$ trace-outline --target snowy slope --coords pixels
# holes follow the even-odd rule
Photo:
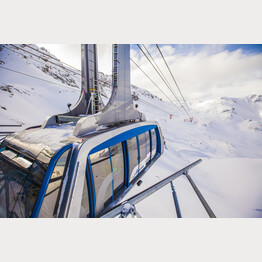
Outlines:
[[[193,123],[188,121],[184,122],[185,116],[178,115],[169,120],[169,115],[153,107],[137,101],[140,110],[146,114],[148,120],[156,120],[160,123],[167,147],[162,157],[152,168],[144,179],[145,185],[135,189],[132,194],[137,193],[165,176],[169,175],[190,163],[200,158],[204,161],[201,164],[190,171],[191,176],[210,205],[217,217],[262,217],[262,177],[261,173],[262,163],[262,133],[261,129],[262,119],[262,107],[261,96],[253,95],[241,99],[231,98],[219,98],[215,100],[199,101],[190,106],[194,117]],[[165,188],[142,203],[138,205],[138,209],[143,217],[176,217],[170,186],[166,186]],[[178,196],[183,217],[208,217],[185,177],[179,177],[174,183]],[[160,100],[143,97],[146,101],[170,111],[170,105]]]
[[[194,119],[192,123],[169,102],[163,101],[144,89],[132,86],[132,93],[134,101],[138,106],[138,110],[146,114],[147,120],[155,120],[159,122],[166,141],[166,147],[164,153],[160,158],[143,177],[141,186],[137,186],[125,197],[127,198],[200,158],[204,159],[202,163],[190,171],[190,174],[216,215],[220,217],[262,217],[262,181],[261,177],[262,159],[262,95],[256,95],[240,98],[230,98],[226,97],[202,101],[196,101],[190,105]],[[62,68],[51,63],[47,63],[49,70],[42,62],[46,60],[50,60],[50,56],[44,56],[44,60],[40,58],[34,58],[38,61],[30,60],[30,56],[19,54],[2,47],[0,51],[0,65],[21,72],[49,81],[47,82],[0,68],[0,120],[2,124],[13,123],[23,123],[23,130],[26,126],[41,124],[46,116],[67,111],[67,103],[75,104],[80,93],[80,76],[75,72],[70,72],[66,75]],[[169,185],[136,206],[143,217],[176,217],[170,186]],[[183,217],[208,217],[185,177],[179,177],[174,183]],[[111,77],[99,72],[100,85],[104,88],[102,98],[105,104],[111,93]],[[7,47],[17,52],[23,52],[8,45]],[[46,50],[40,50],[51,56]],[[174,114],[171,120],[169,114]]]
[[[59,62],[51,58],[49,53],[43,49],[40,50],[36,45],[29,45],[33,48],[47,54],[46,56],[27,47],[22,45],[16,45],[17,47],[24,48],[28,53],[11,45],[0,45],[0,120],[2,124],[13,123],[23,123],[22,129],[28,126],[37,125],[41,124],[47,115],[51,115],[55,113],[61,113],[67,110],[67,103],[75,104],[79,96],[80,77],[77,71],[68,73],[67,69]],[[30,53],[36,54],[37,56],[31,55]]]

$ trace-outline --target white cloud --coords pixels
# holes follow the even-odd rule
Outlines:
[[[112,45],[110,44],[97,44],[97,48],[98,64],[98,71],[102,72],[106,74],[111,75],[112,73]]]
[[[80,70],[81,70],[81,45],[79,44],[36,44],[40,47],[43,47],[47,49],[50,53],[54,55],[62,61]],[[98,70],[107,74],[111,74],[112,72],[112,45],[108,44],[97,44],[98,62]]]
[[[190,99],[201,98],[206,98],[222,96],[229,96],[236,97],[248,95],[253,93],[262,94],[262,54],[243,54],[242,50],[237,50],[233,52],[226,51],[223,46],[212,46],[208,45],[199,52],[191,52],[187,54],[176,53],[172,46],[168,45],[161,48],[180,88],[185,97]],[[130,55],[142,68],[165,92],[171,98],[170,92],[163,82],[146,59],[140,56],[133,50]],[[145,88],[158,95],[164,98],[160,91],[146,78],[141,71],[133,65],[131,75],[132,83],[140,87]],[[178,92],[170,75],[161,57],[152,46],[147,46],[159,66],[167,78],[169,82],[175,89],[178,96]]]
[[[222,96],[228,96],[235,97],[248,95],[253,93],[262,94],[262,54],[244,54],[241,49],[233,52],[226,51],[224,45],[206,45],[199,49],[199,45],[190,46],[187,52],[180,52],[188,47],[185,45],[177,45],[175,49],[173,45],[161,45],[161,49],[167,61],[184,96],[189,99],[208,98],[212,98]],[[80,45],[69,44],[65,45],[45,44],[38,45],[43,46],[63,61],[77,68],[81,69],[81,50]],[[139,50],[131,49],[131,57],[165,92],[169,97],[174,99],[168,89],[144,56]],[[107,74],[111,74],[112,70],[112,44],[105,45],[97,44],[98,56],[98,70]],[[164,96],[140,70],[131,62],[131,80],[132,84],[145,88],[166,100]],[[145,45],[161,69],[178,96],[179,94],[169,73],[155,45]]]
[[[174,55],[175,51],[175,48],[170,45],[165,45],[161,48],[161,52],[162,52],[164,56],[169,56]]]

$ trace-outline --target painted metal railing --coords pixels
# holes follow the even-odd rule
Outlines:
[[[184,174],[187,178],[195,192],[201,202],[203,206],[207,212],[210,218],[216,218],[215,214],[214,213],[203,196],[200,192],[199,190],[192,179],[189,175],[188,172],[184,172],[186,173]]]
[[[182,218],[182,217],[179,204],[176,192],[172,181],[169,183],[171,184],[171,188],[173,196],[175,206],[176,210],[177,218]]]
[[[200,159],[187,166],[175,173],[159,182],[145,190],[135,195],[127,200],[108,210],[99,215],[99,217],[104,218],[111,218],[120,215],[120,217],[127,217],[126,205],[127,203],[129,205],[130,215],[132,210],[132,216],[134,215],[134,211],[136,210],[134,205],[140,202],[149,196],[165,186],[170,183],[174,180],[182,175],[186,175],[188,179],[189,176],[188,173],[189,170],[199,164],[202,160]],[[210,217],[215,217],[215,216],[211,209],[208,205],[206,201],[203,201],[204,199],[200,192],[197,188],[192,179],[191,178],[190,183],[197,194],[200,199],[201,202],[207,211]],[[180,209],[178,211],[180,216],[181,216]],[[178,205],[178,200],[177,203]]]

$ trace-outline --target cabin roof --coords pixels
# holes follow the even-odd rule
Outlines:
[[[79,137],[74,136],[73,133],[75,127],[75,123],[63,123],[65,124],[51,126],[44,128],[35,128],[17,132],[5,138],[5,142],[10,146],[19,151],[31,156],[37,159],[41,152],[45,151],[45,155],[48,155],[48,158],[50,158],[60,149],[68,144],[72,143],[76,143],[80,144],[92,137],[96,135],[104,133],[122,126],[130,125],[132,123],[119,124],[121,125],[107,127],[105,126],[101,126],[95,131],[87,134],[83,136]]]
[[[70,124],[61,124],[63,125],[44,128],[45,129],[40,128],[36,128],[17,132],[5,138],[5,141],[9,146],[34,158],[38,158],[41,152],[48,156],[49,159],[61,148],[66,145],[75,142],[81,143],[82,139],[78,138],[73,135],[74,126]]]

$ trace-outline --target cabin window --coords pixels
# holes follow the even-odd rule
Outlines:
[[[149,131],[147,131],[145,132],[146,140],[146,158],[149,159],[150,159],[150,138]]]
[[[57,161],[57,162],[53,170],[52,176],[51,176],[48,187],[46,191],[40,211],[38,217],[55,217],[57,210],[59,202],[59,196],[61,188],[61,184],[63,179],[69,155],[69,153],[71,149],[68,149],[63,153]]]
[[[144,159],[146,158],[146,138],[145,133],[138,135],[139,144],[140,154],[140,162]]]
[[[90,216],[89,199],[87,185],[86,177],[85,176],[84,186],[82,196],[81,206],[80,213],[80,218],[86,218]]]
[[[137,138],[135,137],[132,138],[127,140],[128,150],[129,156],[130,178],[129,180],[130,182],[137,176],[138,172],[138,161],[139,163],[138,157],[137,140]]]
[[[123,152],[122,143],[120,143],[105,149],[91,155],[90,156],[90,160],[94,179],[96,199],[96,209],[99,213],[109,202],[118,191],[123,187],[124,183],[124,159]]]
[[[96,205],[98,209],[98,210],[103,209],[104,205],[105,202],[109,201],[112,197],[112,187],[113,175],[111,171],[111,166],[109,149],[107,148],[90,155],[89,158],[90,158],[91,166],[93,174],[95,189],[96,201]]]
[[[156,154],[156,143],[157,145],[156,138],[156,133],[155,129],[152,129],[151,131],[152,145],[151,159],[153,159]]]
[[[124,163],[123,152],[122,143],[120,143],[111,147],[110,146],[110,150],[112,165],[113,178],[114,188],[114,194],[116,194],[121,188],[124,184]]]
[[[144,169],[146,165],[150,158],[150,146],[149,133],[148,131],[144,133],[139,135],[138,137],[139,141],[140,156],[139,167],[139,172],[143,169]]]
[[[0,154],[0,217],[7,217],[5,218],[13,217],[17,218],[24,217],[30,217],[38,194],[45,174],[45,169],[36,161],[30,171],[22,167],[21,165],[15,164],[10,161],[6,159],[5,151],[0,149],[1,153]]]

